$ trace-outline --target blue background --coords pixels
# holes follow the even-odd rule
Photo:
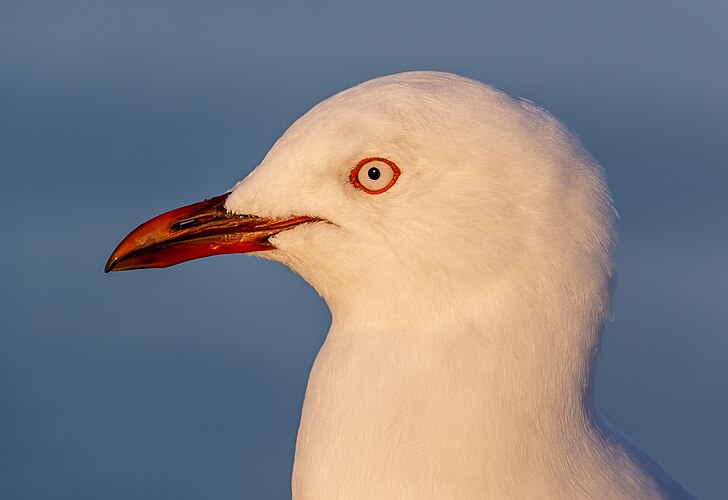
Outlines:
[[[0,2],[0,373],[0,499],[113,499],[288,498],[295,435],[308,371],[330,321],[329,312],[313,290],[284,266],[239,255],[193,262],[166,270],[103,275],[103,263],[122,236],[139,223],[167,209],[221,193],[252,169],[290,123],[317,102],[344,88],[379,75],[414,69],[448,70],[488,82],[546,107],[571,126],[605,167],[621,217],[615,319],[609,325],[598,367],[597,399],[606,416],[632,436],[687,488],[703,498],[728,498],[728,337],[728,225],[728,63],[728,8],[725,2],[624,1],[488,2],[135,2]]]

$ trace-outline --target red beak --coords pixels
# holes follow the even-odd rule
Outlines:
[[[286,219],[272,219],[246,215],[230,214],[223,206],[229,194],[224,194],[201,202],[175,209],[160,215],[142,224],[123,239],[111,255],[105,267],[105,272],[135,269],[168,267],[186,261],[219,254],[244,253],[271,250],[276,248],[267,240],[272,236],[303,223],[312,222],[319,219],[303,216]]]

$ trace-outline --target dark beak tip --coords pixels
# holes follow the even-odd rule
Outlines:
[[[104,273],[108,273],[115,270],[114,268],[118,261],[118,258],[113,258],[113,255],[106,263],[104,267]]]

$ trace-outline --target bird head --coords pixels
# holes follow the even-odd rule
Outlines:
[[[373,322],[402,318],[410,321],[461,314],[463,304],[508,309],[510,302],[527,299],[546,304],[545,297],[557,295],[571,305],[598,298],[592,314],[601,315],[607,309],[614,213],[602,170],[561,122],[531,103],[469,79],[446,73],[412,72],[375,79],[342,92],[315,106],[287,130],[257,167],[226,194],[158,216],[131,232],[111,256],[106,271],[165,266],[220,253],[249,253],[283,262],[310,282],[333,309]]]

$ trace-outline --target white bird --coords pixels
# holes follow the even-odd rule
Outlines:
[[[604,499],[690,498],[653,460],[601,419],[592,398],[594,365],[604,321],[610,307],[615,213],[602,169],[563,124],[536,105],[475,81],[447,73],[412,72],[375,79],[342,92],[317,105],[289,128],[254,171],[226,194],[158,216],[133,231],[112,254],[106,270],[163,267],[194,258],[223,253],[248,252],[282,262],[306,279],[327,302],[334,320],[309,378],[296,446],[292,488],[294,499],[418,499],[581,498]]]

